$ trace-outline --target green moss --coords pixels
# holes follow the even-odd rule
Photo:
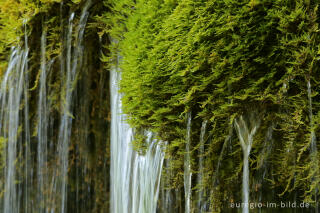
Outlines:
[[[265,178],[271,180],[272,184],[267,184],[258,190],[269,192],[273,188],[285,199],[291,199],[294,193],[299,193],[300,199],[312,200],[316,182],[311,180],[314,175],[310,168],[310,125],[308,111],[307,80],[311,81],[313,91],[319,90],[319,64],[318,5],[317,1],[272,1],[268,0],[252,1],[191,1],[187,0],[173,1],[132,1],[125,0],[111,2],[112,12],[100,18],[104,21],[107,31],[115,40],[116,53],[122,56],[120,66],[122,71],[121,90],[123,94],[124,111],[129,115],[128,122],[135,128],[147,128],[159,134],[160,138],[168,142],[167,155],[171,158],[175,184],[171,187],[183,186],[183,173],[178,171],[182,169],[185,144],[186,125],[184,120],[187,112],[191,111],[193,115],[192,127],[193,147],[193,169],[197,171],[196,153],[202,120],[209,120],[209,131],[211,135],[205,146],[206,158],[205,170],[208,171],[208,180],[213,180],[216,176],[221,181],[218,189],[208,181],[205,186],[219,191],[216,196],[210,199],[222,203],[227,203],[232,199],[242,197],[239,193],[241,182],[242,157],[238,139],[233,135],[227,150],[223,155],[219,172],[216,167],[225,139],[229,135],[228,130],[235,117],[254,109],[261,112],[262,124],[255,138],[251,159],[251,182],[258,181],[261,170],[261,161],[267,163],[267,173]],[[274,123],[273,133],[275,142],[271,146],[271,154],[266,155],[264,146],[267,130],[271,123]],[[319,113],[319,95],[312,93],[314,115]],[[314,131],[319,138],[318,119],[315,115]]]

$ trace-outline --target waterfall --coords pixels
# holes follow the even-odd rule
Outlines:
[[[251,129],[249,126],[249,122],[245,121],[242,115],[234,120],[234,123],[236,131],[237,131],[240,142],[243,152],[243,170],[242,189],[243,209],[242,213],[249,213],[249,157],[252,146],[253,140],[253,138],[259,126],[259,121],[258,123],[257,118],[253,118],[254,114],[250,114],[250,118]]]
[[[308,103],[309,112],[310,128],[311,129],[310,136],[310,149],[312,165],[312,170],[316,171],[315,175],[313,175],[312,180],[313,182],[314,180],[314,176],[316,176],[318,172],[317,172],[319,169],[319,161],[317,155],[317,144],[316,137],[314,129],[313,115],[312,104],[312,97],[311,84],[309,79],[307,83]],[[315,212],[317,213],[319,212],[318,207],[318,198],[317,200],[318,187],[315,187],[315,201],[316,203],[315,208]]]
[[[98,67],[90,62],[99,58],[92,53],[90,47],[84,48],[89,41],[84,41],[84,34],[88,16],[88,11],[92,3],[88,0],[82,7],[81,13],[77,16],[77,10],[71,12],[62,31],[61,50],[61,55],[51,54],[52,46],[46,42],[51,40],[51,33],[44,21],[36,30],[43,29],[39,44],[40,52],[32,52],[30,58],[35,58],[39,55],[39,60],[33,60],[32,69],[28,70],[28,33],[25,29],[24,47],[12,47],[7,69],[2,78],[0,92],[0,146],[3,150],[1,154],[1,176],[0,183],[2,195],[0,200],[1,212],[12,213],[25,212],[53,213],[60,212],[95,212],[102,206],[106,209],[108,197],[107,193],[101,194],[108,190],[107,169],[106,140],[108,125],[107,117],[108,107],[106,98],[109,91],[102,86],[108,82],[106,75],[96,72],[92,74]],[[91,98],[90,93],[96,85],[100,88],[94,91],[100,98]],[[94,112],[90,109],[97,99],[100,101],[99,106],[95,105]],[[60,64],[61,72],[54,72],[50,69],[56,69]],[[151,168],[146,168],[138,174],[147,172]],[[60,100],[56,93],[61,89]],[[32,50],[38,50],[34,42]],[[35,85],[29,89],[29,83]],[[159,178],[157,178],[155,184],[159,184]],[[90,159],[90,155],[94,155],[94,159]],[[32,73],[29,80],[28,72]],[[160,156],[151,155],[156,159]],[[34,66],[40,64],[40,69]],[[49,54],[53,58],[46,58]],[[61,12],[64,12],[61,5]],[[61,59],[60,63],[57,59]]]
[[[24,72],[25,77],[24,90],[24,125],[25,149],[24,160],[25,164],[24,175],[24,180],[25,184],[24,191],[25,189],[24,196],[24,204],[23,202],[25,213],[32,212],[32,206],[30,200],[30,196],[32,189],[28,188],[33,184],[32,180],[33,174],[32,176],[32,171],[33,165],[31,159],[30,127],[29,114],[29,97],[28,93],[29,85],[28,66],[27,59],[28,61],[28,56],[26,56],[26,61],[24,66],[25,74]],[[28,51],[29,51],[28,42],[27,28],[26,24],[27,20],[24,20],[23,27],[24,25],[24,49]]]
[[[78,26],[76,30],[76,37],[74,50],[72,52],[72,45],[73,21],[75,14],[73,13],[71,14],[69,19],[67,39],[66,73],[62,75],[62,79],[66,79],[64,86],[64,97],[62,97],[63,102],[62,105],[63,112],[61,116],[58,139],[58,145],[57,149],[58,157],[58,162],[57,169],[58,179],[54,185],[56,187],[55,191],[59,197],[61,195],[60,201],[61,205],[60,212],[65,212],[67,207],[66,208],[67,198],[67,185],[68,161],[70,138],[71,133],[73,116],[72,115],[72,101],[74,97],[74,91],[75,83],[78,72],[82,65],[83,55],[83,43],[84,31],[86,26],[88,15],[89,15],[88,10],[92,1],[88,0],[82,10]]]
[[[161,211],[159,212],[165,212],[170,213],[175,211],[173,209],[174,199],[172,195],[171,189],[167,188],[168,187],[170,186],[170,180],[172,177],[172,169],[170,169],[170,159],[166,159],[164,164],[164,169],[166,173],[167,176],[165,177],[161,183]]]
[[[148,147],[145,155],[141,155],[134,151],[131,143],[134,137],[133,129],[125,122],[126,115],[122,113],[121,95],[118,91],[119,89],[118,84],[121,77],[116,67],[113,67],[110,73],[111,97],[111,166],[110,170],[111,184],[111,200],[110,209],[111,213],[154,213],[156,212],[162,166],[164,158],[164,155],[159,144],[150,132],[146,132]]]
[[[311,131],[310,138],[310,145],[311,153],[315,154],[316,157],[317,151],[317,147],[316,136],[313,127],[314,127],[313,120],[312,100],[311,87],[310,79],[307,83],[308,92],[308,96],[309,106],[308,104],[309,110],[309,115]]]
[[[45,212],[45,206],[41,206],[47,203],[47,200],[45,191],[48,186],[47,183],[48,174],[47,173],[47,156],[48,136],[47,138],[48,124],[49,121],[48,116],[47,92],[46,88],[47,84],[46,55],[46,32],[47,31],[43,30],[41,38],[41,63],[40,68],[41,72],[40,77],[39,98],[38,103],[38,125],[37,129],[38,133],[37,137],[38,141],[37,153],[37,173],[38,193],[38,197],[37,202],[39,206],[38,209],[39,212]]]
[[[153,135],[151,132],[147,132],[147,142],[149,146],[145,155],[144,156],[136,154],[134,160],[132,178],[133,176],[132,184],[133,188],[132,193],[132,208],[133,212],[140,213],[156,212],[157,207],[157,203],[159,192],[160,179],[161,175],[162,168],[164,156],[160,146],[157,144],[157,140],[153,139]]]
[[[198,190],[199,190],[198,195],[198,204],[197,204],[199,212],[203,212],[206,211],[206,202],[203,197],[204,196],[204,192],[205,190],[203,186],[204,185],[203,182],[204,168],[203,164],[204,154],[204,144],[205,140],[204,139],[206,131],[207,121],[203,121],[202,123],[200,135],[200,139],[199,156],[199,171],[197,179],[199,187]]]
[[[191,211],[191,193],[192,195],[191,186],[191,180],[192,176],[191,169],[190,152],[191,134],[191,115],[190,111],[187,115],[187,127],[186,142],[186,146],[184,162],[184,180],[185,200],[185,213],[190,213]]]
[[[259,190],[258,201],[258,202],[262,203],[263,201],[263,190],[262,190],[265,183],[265,179],[268,171],[268,161],[267,161],[270,156],[271,150],[272,152],[273,142],[273,133],[275,126],[275,124],[273,123],[268,127],[264,141],[263,149],[262,149],[261,153],[262,159],[261,157],[257,164],[257,166],[259,169],[260,174],[258,173],[259,174],[257,178],[258,180],[257,185],[258,183],[256,191],[257,190]],[[259,208],[259,212],[262,212],[262,208]]]
[[[213,186],[215,187],[218,185],[219,181],[219,172],[226,150],[228,150],[228,148],[231,148],[232,139],[233,131],[233,127],[231,124],[229,127],[228,135],[224,141],[223,145],[222,146],[216,166],[216,168],[214,174],[212,178]],[[217,207],[215,203],[214,202],[210,202],[210,209],[211,211],[215,211]],[[214,190],[216,189],[212,189],[210,190],[211,196],[211,200],[214,196]]]
[[[74,13],[72,13],[69,20],[67,42],[67,66],[66,77],[65,88],[64,87],[65,93],[64,102],[62,107],[63,111],[60,123],[59,133],[58,140],[58,166],[57,164],[58,183],[54,186],[59,188],[57,194],[61,194],[61,207],[60,212],[65,212],[66,208],[66,202],[67,196],[66,198],[67,191],[66,193],[68,163],[69,139],[71,133],[72,123],[72,119],[70,109],[71,111],[71,104],[73,92],[72,88],[76,73],[72,72],[77,70],[71,69],[71,55],[72,39],[73,23]],[[63,75],[62,78],[65,78]]]
[[[1,142],[5,149],[3,150],[5,162],[4,174],[5,174],[3,212],[10,213],[14,213],[19,212],[20,206],[20,197],[21,190],[20,185],[16,183],[19,178],[17,174],[16,162],[18,158],[18,146],[20,147],[23,141],[22,139],[21,130],[19,127],[20,122],[24,121],[21,117],[20,104],[22,104],[24,94],[26,89],[25,84],[25,76],[27,64],[28,53],[28,49],[23,50],[19,47],[13,47],[8,66],[2,81],[0,94],[1,108],[0,114],[1,136]]]

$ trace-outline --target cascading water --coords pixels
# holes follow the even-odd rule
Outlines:
[[[191,115],[190,111],[187,115],[187,127],[186,142],[186,146],[184,162],[184,180],[185,200],[185,213],[190,213],[191,211],[191,192],[192,194],[191,187],[191,180],[192,176],[191,169],[190,152],[191,134]]]
[[[120,78],[120,74],[116,68],[112,68],[110,73],[111,85],[111,158],[111,168],[110,172],[111,178],[111,213],[154,213],[156,212],[160,181],[162,167],[164,156],[161,147],[153,137],[150,132],[146,132],[148,147],[145,155],[140,155],[134,151],[131,143],[134,136],[133,129],[125,122],[126,116],[122,113],[121,96],[118,85]]]
[[[120,77],[116,69],[110,71],[111,87],[110,89],[111,93],[111,110],[112,114],[111,121],[111,164],[111,168],[110,172],[111,176],[111,212],[118,212],[120,213],[125,212],[130,209],[129,198],[130,200],[129,193],[131,169],[132,151],[130,144],[131,140],[132,142],[133,134],[132,129],[124,121],[125,117],[122,113],[121,106],[121,97],[118,91],[118,83]]]
[[[258,177],[258,186],[256,186],[260,188],[263,187],[267,173],[268,165],[268,158],[272,149],[273,143],[273,133],[275,125],[273,122],[268,128],[266,134],[264,142],[264,144],[261,155],[264,156],[259,160],[258,165],[259,168],[260,166],[260,174]],[[261,189],[260,190],[258,200],[258,202],[262,203],[263,201],[263,193]],[[262,210],[260,207],[259,212],[262,212]]]
[[[24,133],[25,139],[24,137],[25,142],[24,159],[25,166],[24,173],[24,180],[25,184],[24,191],[24,197],[24,201],[23,206],[24,204],[24,209],[25,213],[32,212],[32,206],[30,200],[30,195],[32,191],[31,185],[33,184],[32,179],[33,176],[32,173],[33,164],[31,160],[31,140],[30,131],[29,110],[29,92],[28,94],[29,84],[28,68],[28,64],[26,61],[24,67],[25,71],[24,96]],[[27,30],[26,21],[28,20],[24,20],[24,49],[28,51],[29,51],[28,42]],[[27,57],[29,56],[26,56],[26,60],[28,60]]]
[[[307,84],[308,90],[309,110],[309,115],[311,130],[310,139],[310,143],[311,153],[315,153],[316,155],[317,149],[316,136],[313,127],[313,118],[312,101],[311,86],[310,79]]]
[[[89,42],[83,38],[88,16],[88,10],[92,4],[90,0],[79,6],[82,10],[80,15],[76,16],[78,9],[61,6],[61,11],[72,9],[67,24],[62,27],[61,55],[50,55],[51,47],[50,41],[51,32],[46,25],[51,23],[43,20],[43,24],[34,31],[29,32],[25,31],[24,48],[18,47],[13,47],[6,72],[3,74],[0,91],[1,108],[0,113],[0,145],[3,149],[1,166],[2,170],[0,182],[3,195],[0,200],[1,212],[11,213],[28,212],[50,213],[61,212],[97,212],[102,205],[107,210],[107,193],[101,194],[108,189],[106,143],[108,124],[106,117],[108,112],[107,90],[103,86],[108,79],[105,74],[95,73],[97,66],[91,62],[98,61],[100,56],[92,54],[90,47],[84,46]],[[40,46],[40,52],[31,52],[30,58],[40,56],[38,61],[32,64],[41,65],[39,70],[35,65],[28,71],[28,34],[42,32]],[[97,84],[99,89],[94,90],[99,97],[100,103],[91,113],[90,108],[96,100],[88,94]],[[61,72],[52,72],[51,68],[56,69],[60,64]],[[62,89],[60,99],[56,94]],[[33,43],[35,47],[31,50],[37,50],[37,44]],[[35,86],[29,89],[29,83]],[[89,155],[94,155],[94,159],[90,159]],[[93,130],[98,132],[96,138]],[[29,80],[28,72],[32,73]],[[28,114],[31,107],[32,113]],[[30,71],[40,71],[34,73]]]
[[[64,96],[65,101],[62,107],[63,109],[63,113],[61,118],[59,131],[58,142],[58,158],[57,173],[58,175],[57,182],[55,185],[57,194],[61,195],[60,201],[61,205],[60,212],[65,212],[66,208],[66,198],[67,200],[66,193],[68,162],[68,154],[70,134],[72,125],[71,111],[71,103],[73,94],[72,89],[73,85],[72,85],[76,75],[73,71],[77,71],[71,68],[71,54],[72,40],[73,24],[74,13],[72,13],[69,20],[68,32],[67,43],[67,66],[65,88],[65,98]]]
[[[133,177],[132,184],[132,208],[133,212],[142,213],[153,212],[155,213],[157,208],[157,203],[159,192],[159,187],[164,155],[159,145],[157,145],[157,140],[153,139],[153,136],[151,132],[147,132],[147,142],[149,145],[147,152],[144,156],[135,153],[133,172],[132,177]]]
[[[159,212],[165,212],[169,213],[174,212],[173,205],[173,198],[171,190],[167,187],[170,185],[170,180],[172,176],[172,170],[170,170],[170,159],[166,159],[164,164],[164,169],[166,173],[167,176],[161,181],[161,207],[161,211]]]
[[[309,116],[311,129],[310,140],[310,144],[311,152],[316,154],[317,152],[317,147],[316,136],[313,127],[314,126],[313,122],[313,118],[312,101],[312,97],[311,86],[310,79],[307,83],[308,92],[309,110]]]
[[[308,105],[309,111],[310,129],[311,129],[310,136],[310,149],[312,165],[312,169],[317,172],[319,169],[319,161],[317,155],[317,146],[316,135],[314,129],[313,113],[312,106],[312,97],[311,84],[309,79],[307,83],[308,100],[309,104]],[[316,204],[315,211],[317,213],[319,212],[318,202],[317,195],[319,189],[316,187],[314,191],[315,191],[315,200]],[[317,175],[316,173],[312,179],[314,179],[315,175],[316,177]]]
[[[199,157],[199,173],[197,179],[199,187],[198,190],[199,190],[198,194],[198,198],[197,204],[199,212],[201,213],[205,211],[206,211],[206,202],[204,199],[204,191],[203,182],[204,168],[203,164],[204,154],[204,146],[207,122],[208,121],[204,121],[203,120],[200,134],[200,138]]]
[[[232,138],[233,133],[233,129],[232,125],[230,125],[228,133],[228,135],[224,141],[222,148],[220,152],[214,175],[213,176],[212,181],[214,186],[216,187],[219,183],[219,172],[226,150],[228,150],[228,148],[231,148]],[[216,211],[217,205],[216,207],[216,203],[212,202],[210,202],[210,210],[212,211]],[[210,191],[211,195],[209,196],[213,197],[214,195],[214,189],[211,189]]]
[[[249,213],[249,157],[252,146],[253,140],[253,138],[259,126],[259,123],[257,119],[253,117],[255,115],[251,114],[250,113],[249,119],[250,123],[245,121],[242,115],[238,118],[234,120],[234,125],[238,135],[243,152],[243,175],[242,186],[243,206],[243,213]]]
[[[66,206],[67,202],[67,183],[69,149],[72,124],[73,117],[72,114],[72,102],[74,98],[75,83],[79,70],[82,66],[83,56],[83,43],[84,31],[86,26],[87,20],[89,14],[88,10],[91,4],[91,0],[88,0],[82,10],[78,26],[76,30],[76,35],[75,46],[76,47],[72,48],[73,42],[72,38],[73,32],[73,21],[75,14],[71,13],[68,24],[67,32],[66,45],[67,52],[66,55],[66,73],[62,73],[62,79],[66,79],[63,86],[64,91],[62,99],[63,100],[62,105],[63,112],[61,116],[58,139],[57,151],[58,155],[58,160],[52,186],[53,186],[52,193],[56,198],[56,204],[51,210],[53,213],[57,207],[60,206],[59,212],[66,212],[67,208]]]
[[[47,203],[47,196],[45,192],[48,186],[47,162],[47,158],[48,152],[47,154],[48,139],[47,135],[49,119],[48,120],[48,116],[47,89],[46,91],[47,81],[46,56],[46,32],[47,31],[43,30],[41,38],[41,61],[40,70],[41,68],[40,81],[39,95],[38,106],[38,127],[37,129],[38,133],[37,137],[38,141],[37,153],[37,174],[38,192],[38,196],[37,200],[39,205],[38,210],[40,212],[45,212],[45,206],[41,206]]]
[[[4,157],[6,165],[4,169],[5,179],[5,188],[3,208],[3,212],[10,213],[14,213],[19,212],[20,206],[20,200],[21,190],[20,186],[16,183],[18,179],[17,173],[16,162],[18,158],[18,145],[22,145],[22,137],[19,125],[22,120],[20,112],[20,104],[22,103],[23,99],[24,90],[28,88],[25,87],[25,76],[27,65],[28,49],[24,50],[18,47],[13,48],[7,70],[3,78],[0,95],[1,107],[0,121],[1,129],[1,136],[5,149],[2,153],[8,153]]]

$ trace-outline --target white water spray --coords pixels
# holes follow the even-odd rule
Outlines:
[[[38,108],[38,130],[37,128],[38,133],[37,137],[38,139],[37,169],[38,191],[38,195],[37,202],[39,206],[38,209],[39,212],[46,212],[45,209],[46,209],[44,205],[47,203],[47,197],[45,191],[48,187],[47,183],[48,179],[47,168],[47,158],[48,152],[47,154],[48,139],[47,135],[48,127],[48,122],[47,93],[47,88],[46,90],[47,82],[46,57],[46,32],[47,31],[43,30],[41,38],[41,67],[39,95]]]
[[[18,145],[21,145],[22,139],[21,131],[19,129],[19,123],[23,121],[20,115],[20,105],[22,104],[24,91],[26,89],[25,84],[25,77],[27,62],[28,50],[23,50],[18,47],[13,48],[7,70],[2,81],[0,94],[1,108],[0,120],[1,130],[1,136],[6,144],[3,153],[7,153],[5,157],[6,163],[4,170],[5,176],[5,186],[3,212],[10,213],[18,213],[20,210],[20,201],[19,197],[21,191],[20,187],[16,182],[19,177],[17,177],[17,170],[16,166],[18,154]]]
[[[200,139],[199,156],[199,173],[197,179],[199,188],[198,189],[198,204],[197,202],[198,209],[200,213],[205,212],[206,208],[206,202],[204,199],[204,190],[205,192],[203,180],[204,170],[203,162],[204,158],[204,146],[206,130],[207,125],[207,121],[203,121],[202,124],[200,135]]]
[[[118,90],[119,90],[118,84],[120,80],[120,74],[115,66],[110,72],[111,84],[111,168],[110,172],[111,178],[111,198],[110,213],[154,213],[156,212],[160,181],[162,167],[164,156],[160,146],[153,138],[153,136],[150,132],[146,132],[148,147],[145,155],[140,155],[134,151],[131,143],[134,137],[133,130],[125,121],[126,115],[122,113],[121,95]]]
[[[238,136],[243,152],[243,172],[242,191],[242,203],[244,203],[243,208],[243,213],[249,213],[249,157],[252,146],[253,140],[253,138],[259,126],[259,122],[254,118],[253,119],[253,114],[250,115],[250,119],[251,129],[249,126],[249,122],[245,121],[242,115],[234,121],[235,128],[238,134]]]
[[[191,211],[191,199],[192,194],[191,187],[191,180],[192,176],[191,167],[190,153],[191,133],[191,115],[190,111],[187,115],[187,127],[186,142],[186,146],[184,162],[184,180],[185,200],[185,213],[190,213]]]
[[[62,106],[63,112],[61,117],[58,140],[58,145],[57,149],[58,153],[58,160],[57,173],[59,178],[56,181],[54,185],[55,189],[53,190],[60,196],[60,201],[61,205],[60,212],[63,213],[67,210],[66,203],[67,205],[67,181],[69,148],[72,125],[72,102],[74,95],[74,88],[76,79],[78,72],[82,65],[83,55],[83,38],[88,16],[89,15],[88,10],[91,4],[91,0],[88,0],[82,10],[77,30],[76,31],[76,40],[74,50],[72,53],[72,43],[73,21],[75,14],[73,13],[70,15],[69,22],[67,40],[67,49],[66,66],[67,68],[65,73],[66,77],[65,85],[64,86],[65,94],[63,98],[64,102]],[[62,78],[65,78],[63,75]]]
[[[311,84],[309,79],[307,83],[307,87],[309,106],[308,104],[309,111],[310,129],[311,129],[310,136],[310,154],[312,162],[312,170],[315,171],[319,171],[319,162],[317,154],[318,153],[317,146],[316,133],[315,135],[314,127],[313,114],[312,97]],[[316,204],[315,209],[315,213],[318,213],[319,211],[319,207],[317,195],[319,189],[317,186],[315,189],[314,197]],[[312,181],[314,181],[314,177],[312,177]],[[317,176],[317,172],[316,174],[313,176]]]

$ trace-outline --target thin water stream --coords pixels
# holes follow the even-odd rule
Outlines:
[[[238,134],[243,153],[243,167],[242,188],[242,203],[244,203],[242,212],[245,213],[249,213],[249,192],[250,194],[249,187],[249,157],[253,142],[253,138],[259,126],[259,122],[256,117],[252,114],[250,114],[248,119],[245,120],[245,119],[242,115],[234,121],[235,128]]]

